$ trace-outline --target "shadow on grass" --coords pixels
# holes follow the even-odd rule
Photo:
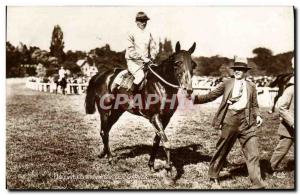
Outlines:
[[[244,176],[244,177],[248,176],[248,172],[247,168],[246,163],[241,163],[243,164],[238,164],[234,165],[235,168],[230,169],[228,177],[227,175],[221,178],[221,179],[225,179],[232,176]],[[261,162],[260,163],[262,178],[265,178],[266,176],[266,174],[272,174],[272,171],[271,166],[269,160],[263,159],[259,161]]]
[[[171,149],[171,161],[176,170],[177,173],[174,180],[179,180],[184,173],[183,166],[191,164],[196,164],[200,162],[209,162],[212,157],[206,154],[202,154],[198,151],[202,148],[202,144],[192,144],[187,146]],[[152,149],[152,145],[140,144],[142,145],[137,145],[119,148],[113,150],[118,153],[117,156],[117,160],[131,158],[151,153]],[[229,169],[228,174],[224,175],[219,178],[221,180],[226,180],[231,178],[234,176],[241,176],[248,177],[248,172],[247,167],[245,162],[240,164],[235,164],[225,165],[226,168]],[[261,159],[260,163],[262,178],[266,178],[266,174],[273,174],[269,160],[265,159]],[[294,160],[289,160],[283,171],[293,171],[295,168],[295,164]],[[156,157],[155,159],[166,160],[165,153],[162,147],[159,147]]]
[[[220,178],[222,180],[226,179],[232,176],[248,176],[248,172],[247,168],[246,163],[241,163],[243,164],[236,164],[233,166],[237,168],[234,168],[229,171],[229,175],[226,175]],[[262,159],[261,158],[260,163],[262,178],[265,179],[267,175],[273,174],[273,171],[271,167],[270,161],[266,159]],[[296,170],[295,169],[295,161],[293,160],[289,160],[282,170],[283,171],[287,171],[287,172]]]
[[[187,146],[171,149],[171,161],[176,170],[177,173],[174,179],[175,180],[179,180],[184,173],[184,171],[183,167],[186,165],[192,164],[196,164],[200,162],[208,162],[212,159],[209,155],[201,154],[198,150],[203,147],[199,144],[192,144]],[[137,156],[148,154],[150,154],[152,150],[152,146],[151,145],[147,145],[141,144],[142,145],[137,145],[119,148],[115,149],[114,151],[120,153],[118,154],[117,155],[117,160],[122,159],[133,158]],[[159,147],[159,149],[156,156],[156,160],[157,159],[165,160],[165,153],[162,147]],[[122,151],[126,151],[127,152],[122,152]]]

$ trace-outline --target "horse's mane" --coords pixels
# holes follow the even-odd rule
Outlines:
[[[166,68],[174,61],[174,54],[172,54],[167,58],[162,60],[162,61],[157,63],[158,65],[157,67],[153,67],[153,69],[159,73],[164,73]]]
[[[293,75],[293,73],[284,73],[286,74],[281,74],[276,77],[276,79],[269,84],[269,87],[273,87],[277,86],[280,87],[282,85],[283,86],[287,84],[290,79]]]

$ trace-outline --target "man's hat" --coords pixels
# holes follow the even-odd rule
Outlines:
[[[138,12],[136,16],[136,21],[146,21],[151,19],[143,12]]]
[[[243,69],[248,70],[252,68],[248,67],[248,62],[247,58],[235,57],[234,61],[234,65],[229,68],[234,69]]]

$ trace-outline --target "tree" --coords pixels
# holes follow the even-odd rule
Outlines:
[[[171,40],[169,40],[165,38],[164,42],[159,42],[159,51],[156,61],[157,59],[158,63],[162,62],[163,60],[168,59],[168,58],[173,52],[173,50]]]
[[[202,76],[202,75],[211,76],[217,76],[226,75],[226,76],[229,74],[228,69],[229,65],[230,67],[231,60],[225,57],[221,57],[217,55],[216,56],[208,57],[198,57],[193,60],[198,64],[198,65],[195,70],[195,75]],[[226,72],[221,72],[221,71],[225,71]]]
[[[253,50],[253,53],[257,55],[251,60],[255,63],[255,64],[257,68],[256,74],[255,72],[254,75],[276,75],[291,72],[291,59],[293,56],[293,52],[288,52],[280,54],[274,55],[270,49],[260,47]]]
[[[99,72],[106,71],[107,69],[122,68],[127,68],[126,64],[125,55],[125,51],[119,52],[117,52],[110,50],[110,47],[107,43],[106,45],[100,48],[96,48],[92,50],[88,53],[89,58],[92,58],[88,60],[90,61],[91,60],[93,61],[88,63],[92,64],[90,65],[95,64],[98,69]]]
[[[52,37],[50,47],[50,55],[56,57],[58,60],[58,62],[62,62],[64,59],[64,57],[65,55],[63,50],[64,48],[63,33],[59,25],[55,25],[52,33]]]
[[[6,76],[9,77],[15,76],[16,68],[19,64],[19,61],[20,55],[18,51],[16,49],[10,42],[6,42]]]
[[[48,62],[49,57],[49,53],[47,51],[39,49],[40,48],[36,48],[32,51],[31,56],[31,60],[34,64],[38,64],[39,63],[44,64],[47,68],[49,65],[49,60]]]
[[[257,55],[253,58],[253,62],[258,66],[258,69],[263,70],[269,70],[272,63],[272,51],[269,49],[262,47],[258,47],[253,50],[253,53]]]

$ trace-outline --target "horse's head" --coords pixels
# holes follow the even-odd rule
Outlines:
[[[188,51],[182,50],[181,50],[179,41],[178,43],[177,41],[175,49],[175,53],[173,55],[173,61],[174,75],[180,86],[182,88],[188,93],[188,95],[192,94],[193,91],[192,86],[192,82],[193,70],[197,64],[192,60],[191,55],[194,51],[196,47],[196,43],[194,43]]]

